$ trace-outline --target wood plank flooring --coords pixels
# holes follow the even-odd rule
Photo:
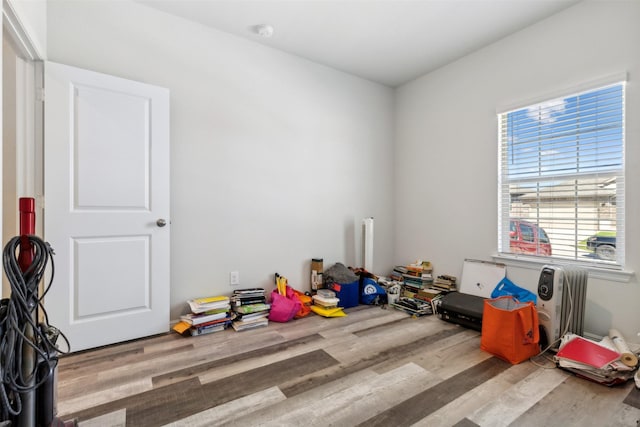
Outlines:
[[[315,315],[283,324],[272,323],[266,328],[236,332],[232,329],[209,335],[187,338],[172,333],[62,357],[58,368],[58,417],[64,420],[76,419],[81,427],[126,426],[528,426],[638,426],[640,418],[640,393],[631,382],[610,388],[575,377],[540,357],[539,364],[528,362],[511,365],[480,350],[480,336],[478,332],[445,322],[434,316],[415,318],[391,308],[360,306],[347,310],[347,317],[326,319]]]

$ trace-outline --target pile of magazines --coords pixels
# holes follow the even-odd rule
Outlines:
[[[636,355],[628,350],[625,343],[621,343],[619,336],[607,336],[598,342],[570,333],[563,336],[557,353],[554,357],[557,366],[571,372],[580,377],[608,386],[624,383],[633,377],[638,365],[638,360]]]

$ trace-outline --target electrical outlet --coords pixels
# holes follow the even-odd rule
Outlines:
[[[230,272],[230,285],[238,285],[240,284],[240,280],[239,273],[238,271],[234,271]]]

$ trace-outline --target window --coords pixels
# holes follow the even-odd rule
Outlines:
[[[540,228],[538,230],[538,238],[541,243],[550,243],[549,239],[544,229]]]
[[[521,227],[522,240],[525,242],[533,243],[534,241],[534,236],[533,227],[526,225],[522,224]]]
[[[499,212],[498,249],[502,253],[569,260],[599,266],[624,267],[624,82],[622,82],[499,114]]]

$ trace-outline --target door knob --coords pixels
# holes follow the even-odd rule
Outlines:
[[[166,226],[167,222],[165,219],[161,218],[156,221],[156,225],[159,227],[163,227]]]

